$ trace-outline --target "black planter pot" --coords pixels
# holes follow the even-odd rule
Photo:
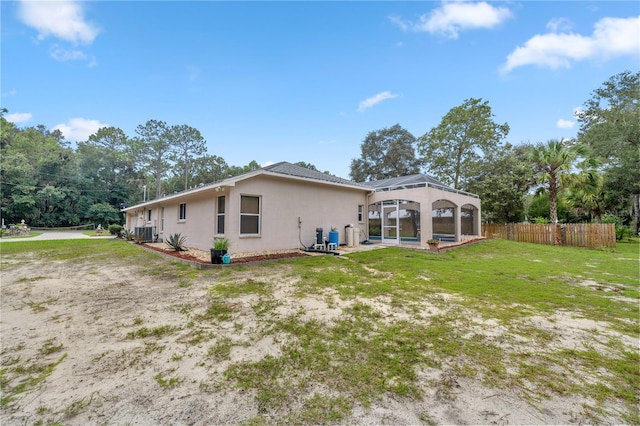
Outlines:
[[[211,249],[211,263],[214,264],[221,264],[223,263],[222,258],[227,252],[227,250],[223,250]]]

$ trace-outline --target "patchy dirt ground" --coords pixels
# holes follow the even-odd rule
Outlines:
[[[48,424],[85,425],[89,424],[130,425],[185,424],[194,425],[239,424],[253,420],[262,410],[254,391],[222,384],[226,370],[236,362],[277,357],[286,341],[281,341],[280,336],[260,334],[259,319],[250,307],[257,303],[255,295],[238,295],[227,300],[239,313],[233,321],[197,322],[210,309],[209,290],[222,277],[238,280],[258,279],[273,286],[277,307],[268,314],[286,316],[304,309],[303,320],[330,323],[340,316],[347,307],[359,302],[366,303],[393,319],[401,319],[408,314],[382,300],[356,300],[328,302],[325,297],[311,296],[300,297],[287,265],[257,269],[251,267],[222,274],[202,274],[187,279],[162,269],[155,274],[122,260],[102,264],[67,261],[40,262],[36,257],[3,260],[1,302],[2,369],[22,372],[20,377],[2,374],[3,399],[0,420],[1,425]],[[553,396],[534,405],[507,389],[487,387],[478,381],[457,376],[444,367],[422,369],[418,373],[424,397],[419,399],[388,394],[366,406],[356,404],[342,423],[366,425],[381,424],[562,424],[589,422],[580,415],[588,399],[571,396]],[[575,347],[596,328],[608,330],[605,322],[578,321],[566,312],[553,318],[534,317],[537,328],[563,329],[567,347]],[[435,315],[456,302],[452,295],[435,295],[439,303],[425,307],[423,316]],[[471,320],[473,331],[498,336],[504,331],[498,324]],[[217,358],[211,348],[224,339],[230,343],[227,357]],[[332,389],[315,389],[319,392],[331,393]],[[619,423],[613,416],[604,422]],[[293,396],[293,404],[305,404]],[[270,418],[278,423],[278,412]],[[638,342],[626,341],[631,348]]]

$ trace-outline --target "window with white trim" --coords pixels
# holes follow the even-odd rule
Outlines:
[[[240,210],[240,235],[260,235],[260,224],[261,220],[260,213],[260,204],[261,200],[259,196],[241,195]]]
[[[179,206],[179,211],[178,220],[181,221],[186,221],[186,203],[181,203]]]
[[[219,196],[217,203],[217,221],[216,234],[225,234],[225,196]]]
[[[364,205],[358,205],[358,221],[359,223],[363,223],[364,221]]]
[[[152,215],[152,211],[150,208],[147,212],[147,222],[151,222]]]
[[[161,223],[160,230],[163,231],[164,231],[164,207],[162,207],[161,210]]]

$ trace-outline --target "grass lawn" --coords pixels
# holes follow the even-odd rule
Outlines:
[[[197,380],[197,391],[212,395],[224,391],[239,391],[247,395],[256,410],[242,422],[246,424],[291,423],[295,424],[350,423],[355,411],[375,407],[383,397],[391,396],[416,403],[417,417],[424,424],[442,423],[447,420],[417,402],[437,396],[439,401],[455,401],[459,382],[474,381],[499,393],[511,394],[542,412],[550,410],[545,404],[553,398],[578,398],[584,403],[570,418],[578,422],[639,424],[640,358],[637,348],[640,337],[640,245],[638,240],[619,243],[615,250],[591,250],[494,240],[438,254],[400,248],[388,248],[340,256],[312,257],[266,264],[199,271],[118,240],[93,240],[18,242],[0,246],[3,273],[25,262],[69,262],[74,265],[103,264],[117,268],[124,264],[138,264],[137,275],[170,282],[180,302],[171,302],[177,319],[168,324],[148,323],[140,316],[132,317],[122,339],[128,344],[144,342],[136,357],[166,356],[163,362],[172,366],[193,358],[193,378],[175,368],[162,375],[157,366],[146,373],[162,392],[171,392]],[[20,394],[26,391],[15,384],[25,377],[16,367],[4,366],[1,371],[5,409],[18,408]],[[267,342],[274,348],[251,360],[233,355]],[[188,296],[200,284],[209,291],[205,298]],[[3,349],[3,360],[17,357]],[[322,304],[322,316],[314,307]]]

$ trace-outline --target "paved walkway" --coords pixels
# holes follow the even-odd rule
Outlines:
[[[82,233],[82,231],[36,231],[38,232],[42,232],[42,234],[34,237],[6,237],[0,238],[0,243],[17,242],[22,242],[46,240],[80,239],[102,239],[115,238],[114,236],[109,234],[102,236],[89,236]]]

